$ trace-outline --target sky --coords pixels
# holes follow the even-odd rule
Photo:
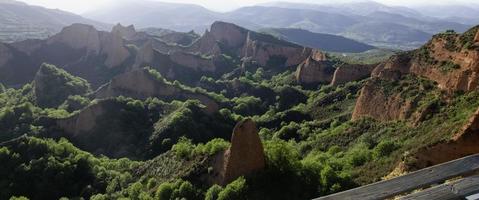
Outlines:
[[[34,5],[38,5],[49,8],[56,8],[80,14],[90,11],[102,6],[106,6],[116,2],[118,0],[18,0]],[[210,9],[217,11],[228,11],[243,6],[255,5],[255,4],[271,2],[273,0],[161,0],[163,1],[181,3],[187,3],[198,4]],[[432,0],[376,0],[377,2],[389,5],[418,5],[430,3]],[[476,2],[478,0],[434,0],[434,4],[466,4]],[[354,1],[352,0],[283,0],[281,1],[308,3],[326,3],[343,1]]]

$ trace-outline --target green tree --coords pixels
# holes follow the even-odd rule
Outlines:
[[[240,177],[231,183],[226,186],[218,195],[218,200],[242,200],[246,199],[247,195],[247,189],[246,180],[244,177]]]
[[[217,200],[219,196],[219,192],[220,194],[223,188],[221,186],[214,184],[216,185],[211,186],[207,191],[205,196],[205,200]]]
[[[155,196],[157,200],[167,200],[171,199],[174,189],[173,184],[172,184],[168,182],[164,182],[166,183],[162,183],[157,189]]]

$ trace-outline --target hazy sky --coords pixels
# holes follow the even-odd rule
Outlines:
[[[76,13],[81,13],[103,6],[113,3],[115,3],[115,0],[19,0],[30,4],[39,5],[50,8],[56,8]],[[189,3],[198,4],[213,10],[220,11],[225,11],[234,9],[243,6],[252,5],[256,4],[261,3],[271,2],[273,0],[162,0],[164,1],[182,3]],[[432,0],[375,0],[378,2],[390,5],[409,5],[431,3]],[[470,3],[477,2],[477,0],[433,0],[434,3],[439,4],[465,4]],[[358,1],[356,0],[284,0],[282,1],[295,2],[318,3],[326,3],[343,1]]]

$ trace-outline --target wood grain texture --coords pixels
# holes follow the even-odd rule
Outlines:
[[[463,199],[468,196],[479,193],[479,175],[471,177],[468,177],[455,181],[434,187],[412,194],[406,196],[401,198],[401,200],[427,200],[431,199],[440,200],[448,200]]]
[[[479,154],[473,155],[445,163],[413,172],[409,174],[389,180],[379,182],[346,191],[315,199],[316,200],[355,200],[359,199],[364,200],[370,200],[390,198],[416,189],[430,186],[434,184],[437,184],[449,179],[470,173],[479,169]]]

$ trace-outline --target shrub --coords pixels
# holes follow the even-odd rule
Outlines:
[[[194,187],[190,182],[186,181],[182,182],[179,188],[179,196],[183,198],[190,199],[195,199],[196,195],[196,192]]]
[[[166,182],[164,183],[162,183],[157,189],[155,196],[157,200],[169,200],[171,197],[173,193],[174,188],[172,183]]]
[[[178,142],[177,144],[173,145],[172,149],[178,157],[184,158],[186,159],[191,157],[194,150],[194,146],[190,140],[184,137],[181,137]]]
[[[395,150],[397,149],[397,145],[394,142],[390,141],[383,141],[377,145],[374,149],[374,152],[375,158],[379,158],[383,157],[388,156]]]
[[[364,164],[370,160],[371,158],[371,154],[369,150],[365,149],[355,149],[351,154],[349,157],[349,163],[353,166],[360,166]]]
[[[27,198],[22,196],[20,197],[16,197],[14,196],[9,199],[11,200],[30,200]]]
[[[198,144],[195,148],[194,150],[195,154],[200,154],[207,155],[211,156],[219,152],[227,149],[230,145],[231,144],[223,139],[217,138],[210,141],[204,145],[202,144]]]
[[[218,200],[242,200],[246,199],[246,195],[247,189],[246,181],[244,177],[240,177],[231,183],[226,186],[218,195]]]
[[[214,184],[216,185],[211,186],[207,191],[205,196],[205,200],[217,200],[219,197],[219,192],[220,194],[223,188],[221,186]]]

